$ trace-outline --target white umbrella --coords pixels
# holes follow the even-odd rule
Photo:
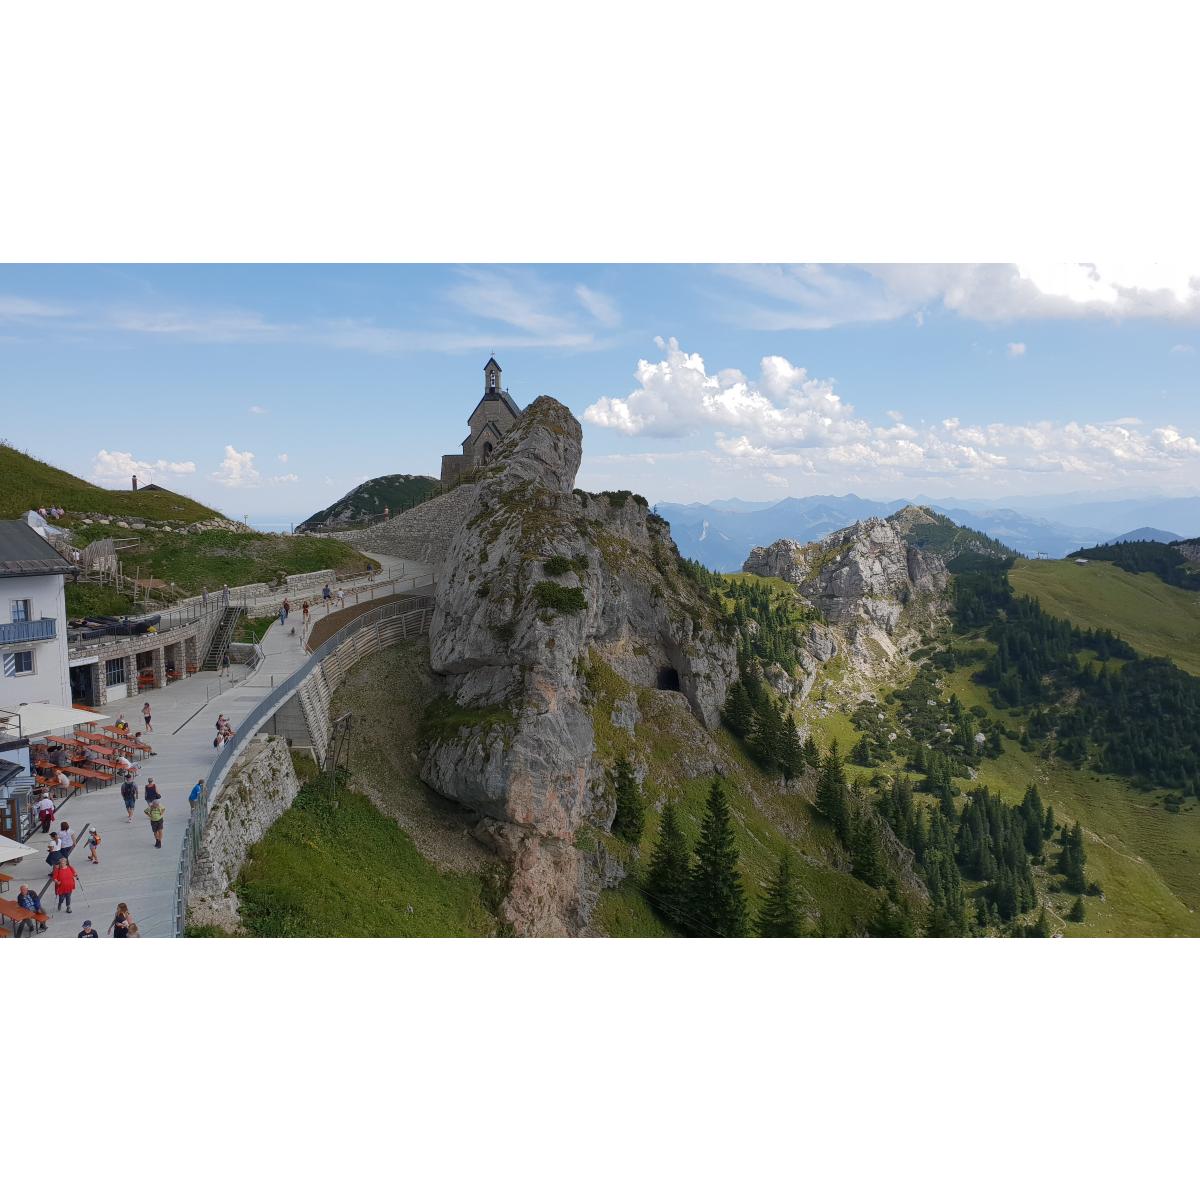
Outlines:
[[[25,738],[35,736],[55,730],[93,722],[103,718],[100,714],[59,706],[39,703],[22,705],[14,709],[0,710],[0,729],[9,736]]]
[[[6,862],[40,852],[37,846],[24,845],[0,835],[0,862]]]

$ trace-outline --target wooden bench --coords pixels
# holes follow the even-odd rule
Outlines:
[[[153,671],[138,673],[137,682],[139,691],[150,690],[156,687],[155,675]]]
[[[25,909],[13,901],[0,899],[0,920],[7,918],[12,922],[14,934],[17,930],[20,922],[27,921],[32,921],[40,932],[45,928],[48,918],[45,912],[36,913]]]
[[[14,878],[8,874],[0,873],[0,892],[6,891],[8,890],[8,886]]]

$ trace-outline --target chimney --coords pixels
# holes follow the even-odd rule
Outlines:
[[[138,489],[138,479],[136,475],[133,475],[132,480],[132,489],[135,493]]]

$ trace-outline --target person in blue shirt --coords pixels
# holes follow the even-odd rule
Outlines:
[[[42,912],[43,910],[39,896],[34,892],[29,889],[27,885],[22,885],[17,898],[17,903],[21,908],[31,912]]]
[[[204,780],[199,778],[189,795],[189,804],[193,809],[198,804],[202,797],[204,792]]]

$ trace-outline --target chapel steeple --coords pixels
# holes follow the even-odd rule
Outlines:
[[[484,368],[485,394],[499,392],[503,390],[501,381],[502,371],[495,358],[491,356]]]

